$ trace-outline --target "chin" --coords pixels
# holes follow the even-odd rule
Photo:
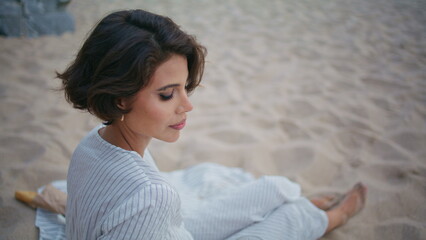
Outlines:
[[[178,134],[172,136],[168,136],[164,138],[158,139],[163,141],[166,142],[171,143],[176,142],[179,138],[180,135]]]

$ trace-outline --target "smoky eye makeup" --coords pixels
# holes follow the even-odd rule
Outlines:
[[[174,91],[174,89],[171,91],[160,93],[159,92],[159,96],[162,101],[166,101],[172,99],[174,94],[175,89]]]

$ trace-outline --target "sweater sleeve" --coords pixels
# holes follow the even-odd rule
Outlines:
[[[106,217],[101,226],[102,235],[99,239],[105,240],[108,239],[151,239],[155,240],[166,239],[176,239],[189,240],[193,239],[190,233],[185,229],[179,213],[180,201],[178,195],[170,186],[155,184],[151,184],[135,194],[119,206],[110,214]]]

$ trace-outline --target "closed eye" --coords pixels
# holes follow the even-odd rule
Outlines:
[[[162,93],[159,94],[160,98],[162,101],[166,101],[172,99],[174,94],[174,88],[173,90],[170,94]]]

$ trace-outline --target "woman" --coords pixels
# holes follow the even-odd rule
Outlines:
[[[366,189],[362,184],[356,185],[337,206],[330,208],[333,198],[325,197],[309,201],[301,196],[299,186],[282,177],[264,177],[256,180],[251,177],[241,177],[219,194],[201,199],[191,196],[191,191],[199,191],[200,187],[188,190],[176,190],[169,180],[185,174],[195,178],[201,173],[235,171],[221,166],[206,164],[174,175],[161,174],[146,147],[152,138],[174,143],[179,137],[180,131],[185,127],[187,114],[193,108],[187,95],[200,84],[204,66],[205,48],[198,44],[195,38],[184,33],[171,19],[140,10],[113,12],[99,22],[83,45],[74,62],[58,77],[62,80],[67,100],[76,108],[86,110],[103,120],[104,124],[93,129],[80,143],[73,154],[68,173],[67,184],[68,196],[66,214],[66,229],[67,239],[247,239],[315,239],[341,225],[360,210],[364,204]]]

